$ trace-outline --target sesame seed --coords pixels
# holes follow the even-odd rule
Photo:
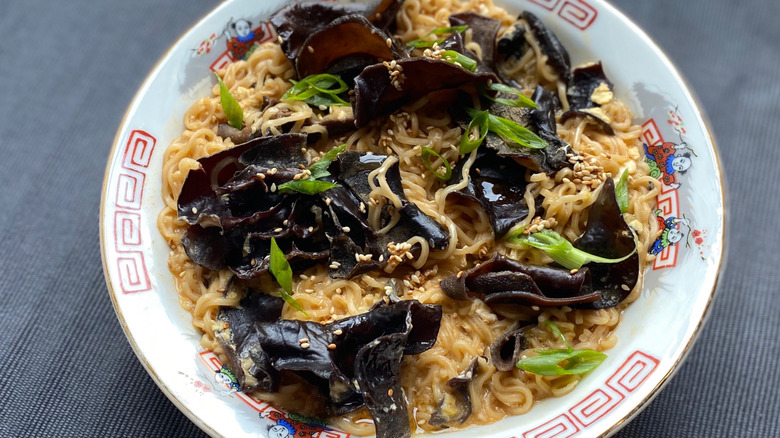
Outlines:
[[[394,392],[392,388],[390,388],[387,393],[388,395],[388,396],[392,397]]]
[[[280,44],[282,44],[284,42],[281,36],[277,36],[277,39]]]
[[[286,226],[287,226],[289,222],[286,218],[283,222],[283,225]]]
[[[256,264],[256,259],[254,258],[253,257],[250,261],[250,265],[253,266],[257,265]]]
[[[313,47],[309,45],[308,47],[307,45],[307,51],[308,49],[309,53],[314,53],[314,51]]]
[[[279,233],[283,231],[283,228],[279,227],[280,228],[275,228],[274,231],[275,233]]]
[[[333,332],[333,333],[338,336],[338,335],[342,335],[343,333],[344,332],[340,329],[338,329]]]
[[[386,40],[386,44],[389,49],[392,45],[392,40],[391,38],[387,38]]]
[[[349,233],[351,231],[350,227],[346,226],[341,228],[344,233]]]
[[[535,305],[531,307],[533,311],[539,311],[540,309],[540,307],[539,306],[535,306]]]
[[[276,192],[277,188],[276,184],[274,183],[272,183],[270,190],[272,192]]]
[[[311,346],[310,343],[302,343],[300,348],[307,349]]]
[[[624,291],[629,291],[630,289],[628,285],[624,284],[622,284],[621,287]]]
[[[309,338],[303,338],[299,340],[299,343],[306,343],[310,341]]]
[[[311,227],[308,227],[308,231],[311,232],[313,232],[313,228],[314,230],[313,226],[309,226]]]
[[[572,269],[570,272],[570,274],[574,275],[575,274],[578,272],[578,269]]]
[[[198,211],[196,207],[192,207],[191,211],[192,211],[193,214],[197,214]]]
[[[336,345],[332,343],[327,346],[327,347],[329,350],[333,350],[336,349]]]
[[[463,271],[459,271],[457,274],[457,278],[459,279],[463,276],[464,272]]]

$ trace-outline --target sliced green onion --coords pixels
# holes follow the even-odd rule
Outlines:
[[[456,26],[437,28],[433,30],[427,34],[422,38],[411,41],[406,45],[416,48],[424,48],[431,47],[435,44],[440,44],[447,38],[442,38],[432,41],[426,41],[423,39],[431,35],[439,35],[450,34],[454,32],[463,32],[467,27],[465,24],[460,26]]]
[[[627,182],[628,178],[628,168],[622,174],[618,182],[615,187],[615,191],[618,203],[621,213],[625,213],[627,210],[629,205],[628,188]]]
[[[454,64],[458,64],[465,69],[474,72],[478,63],[474,60],[453,50],[447,50],[442,53],[442,59],[446,61]]]
[[[543,149],[548,147],[548,143],[526,128],[511,120],[490,114],[489,117],[489,127],[490,131],[495,133],[514,144],[533,149]]]
[[[340,187],[340,185],[331,182],[308,179],[306,180],[288,181],[278,186],[278,193],[283,194],[294,192],[297,192],[308,195],[314,195],[336,187]]]
[[[274,238],[271,238],[270,259],[270,263],[269,270],[281,287],[280,294],[283,299],[292,307],[301,312],[307,317],[309,316],[303,309],[301,305],[296,299],[292,297],[292,270],[282,251],[277,244]]]
[[[347,84],[337,76],[329,74],[318,74],[311,75],[297,82],[293,81],[293,86],[282,96],[282,100],[298,100],[303,101],[310,105],[317,106],[346,106],[351,105],[337,95],[348,90]]]
[[[561,338],[566,346],[566,349],[535,350],[540,355],[524,359],[517,362],[517,367],[534,374],[550,376],[584,374],[593,370],[607,358],[606,354],[596,351],[587,349],[583,350],[574,350],[566,340],[558,327],[551,321],[547,321],[547,325],[551,328],[556,335]]]
[[[546,376],[575,375],[588,373],[597,367],[607,358],[606,354],[592,350],[546,350],[543,355],[541,351],[537,351],[541,355],[523,359],[517,362],[517,367],[534,374]]]
[[[494,102],[508,106],[515,107],[538,108],[538,105],[531,99],[525,96],[520,90],[500,83],[493,83],[488,88],[492,90],[506,93],[516,95],[517,99],[494,98],[483,92],[484,97]]]
[[[452,170],[450,164],[438,153],[432,149],[427,147],[421,147],[421,157],[426,167],[433,175],[442,180],[445,181],[449,180],[452,175]],[[437,158],[441,159],[445,168],[444,174],[437,173],[433,168],[430,162],[430,158],[431,154]]]
[[[617,263],[625,260],[636,252],[636,248],[629,254],[620,258],[612,259],[600,257],[586,252],[573,247],[573,245],[553,230],[546,229],[539,232],[530,234],[523,234],[522,231],[514,233],[506,240],[511,243],[521,243],[544,251],[556,262],[568,269],[579,269],[585,264],[590,262],[603,263]]]
[[[330,150],[315,163],[308,168],[311,173],[310,179],[318,179],[330,175],[330,173],[327,169],[340,153],[346,148],[346,144],[343,144]]]
[[[332,149],[308,168],[311,175],[308,179],[289,181],[278,186],[278,192],[281,194],[289,193],[295,191],[303,194],[312,195],[320,193],[335,187],[340,187],[340,185],[325,181],[317,180],[330,175],[328,168],[337,157],[345,148],[347,144],[343,144],[338,147]]]
[[[489,113],[486,111],[467,110],[468,113],[472,118],[469,124],[461,139],[459,150],[459,154],[466,154],[471,152],[481,145],[485,138],[489,129]],[[473,140],[470,140],[470,135],[474,129],[478,129],[478,133],[479,137]]]
[[[547,320],[546,325],[553,331],[555,335],[559,337],[567,347],[567,351],[572,349],[565,337],[557,326],[553,321]]]
[[[479,111],[474,109],[466,108],[466,112],[473,118],[477,117],[481,113],[486,113],[488,118],[488,130],[502,137],[510,143],[510,147],[513,144],[533,149],[543,149],[547,147],[548,143],[526,128],[511,120],[493,115],[485,111]]]
[[[214,72],[219,84],[220,92],[220,102],[224,113],[227,118],[229,125],[239,130],[243,129],[243,113],[242,109],[235,98],[224,83],[218,73]]]

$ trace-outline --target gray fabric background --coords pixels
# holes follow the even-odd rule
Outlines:
[[[108,1],[0,0],[0,273],[0,437],[83,436],[110,437],[196,437],[205,435],[164,397],[136,359],[116,319],[103,278],[98,236],[98,214],[104,170],[115,132],[137,88],[172,42],[219,2],[212,0],[165,2],[152,0]],[[618,437],[753,437],[780,436],[780,383],[777,359],[780,355],[777,252],[778,243],[778,163],[780,159],[780,3],[773,0],[738,1],[732,0],[648,1],[614,0],[614,4],[646,30],[682,70],[711,118],[727,177],[730,209],[729,256],[710,318],[686,363],[650,406],[619,433]]]

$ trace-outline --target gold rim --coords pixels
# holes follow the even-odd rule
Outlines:
[[[721,219],[720,248],[717,263],[717,272],[709,296],[696,325],[682,351],[667,372],[642,400],[627,414],[618,420],[598,437],[608,437],[617,432],[648,406],[679,369],[680,364],[686,359],[699,336],[702,328],[708,319],[717,290],[721,272],[725,264],[726,254],[726,229],[727,219],[725,174],[716,141],[712,133],[709,120],[702,109],[699,100],[686,80],[663,50],[635,22],[606,0],[598,0],[623,22],[628,23],[633,30],[655,50],[665,64],[680,81],[693,103],[694,108],[702,123],[706,134],[710,141],[718,172],[723,214]],[[159,71],[163,64],[190,33],[223,8],[228,7],[228,0],[206,14],[177,39],[157,61],[141,86],[136,92],[123,116],[115,135],[104,174],[101,196],[99,231],[101,255],[104,276],[115,313],[126,337],[137,358],[163,394],[192,422],[211,437],[220,438],[226,437],[206,424],[172,393],[151,366],[130,333],[129,328],[117,302],[117,294],[113,287],[109,273],[105,248],[106,243],[104,234],[105,222],[106,195],[108,180],[117,151],[120,139],[131,111]]]

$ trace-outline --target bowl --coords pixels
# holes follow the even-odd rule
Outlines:
[[[530,414],[508,417],[492,425],[447,433],[447,437],[462,438],[478,435],[487,438],[604,436],[615,432],[647,405],[680,366],[700,330],[710,307],[723,260],[725,210],[722,173],[715,143],[704,116],[693,95],[673,65],[649,37],[617,10],[602,0],[508,0],[498,4],[514,12],[530,10],[557,34],[572,56],[572,65],[600,59],[614,85],[616,96],[628,103],[642,129],[642,142],[690,155],[690,168],[664,183],[657,201],[657,219],[664,233],[652,247],[656,257],[647,272],[641,297],[627,309],[616,334],[620,340],[603,363],[566,396],[539,401]],[[200,428],[213,437],[270,437],[272,427],[283,422],[299,426],[308,420],[255,400],[223,383],[219,358],[199,346],[199,334],[190,323],[190,315],[180,305],[167,264],[168,248],[155,223],[161,207],[161,158],[166,147],[181,132],[183,112],[198,98],[209,94],[215,78],[209,73],[232,61],[237,54],[227,27],[234,19],[249,21],[259,42],[275,37],[265,18],[286,1],[233,0],[225,2],[192,27],[159,62],[135,96],[117,133],[105,175],[100,216],[100,234],[105,278],[118,319],[139,360],[169,399]],[[351,435],[316,424],[309,426],[318,438],[339,438]]]

